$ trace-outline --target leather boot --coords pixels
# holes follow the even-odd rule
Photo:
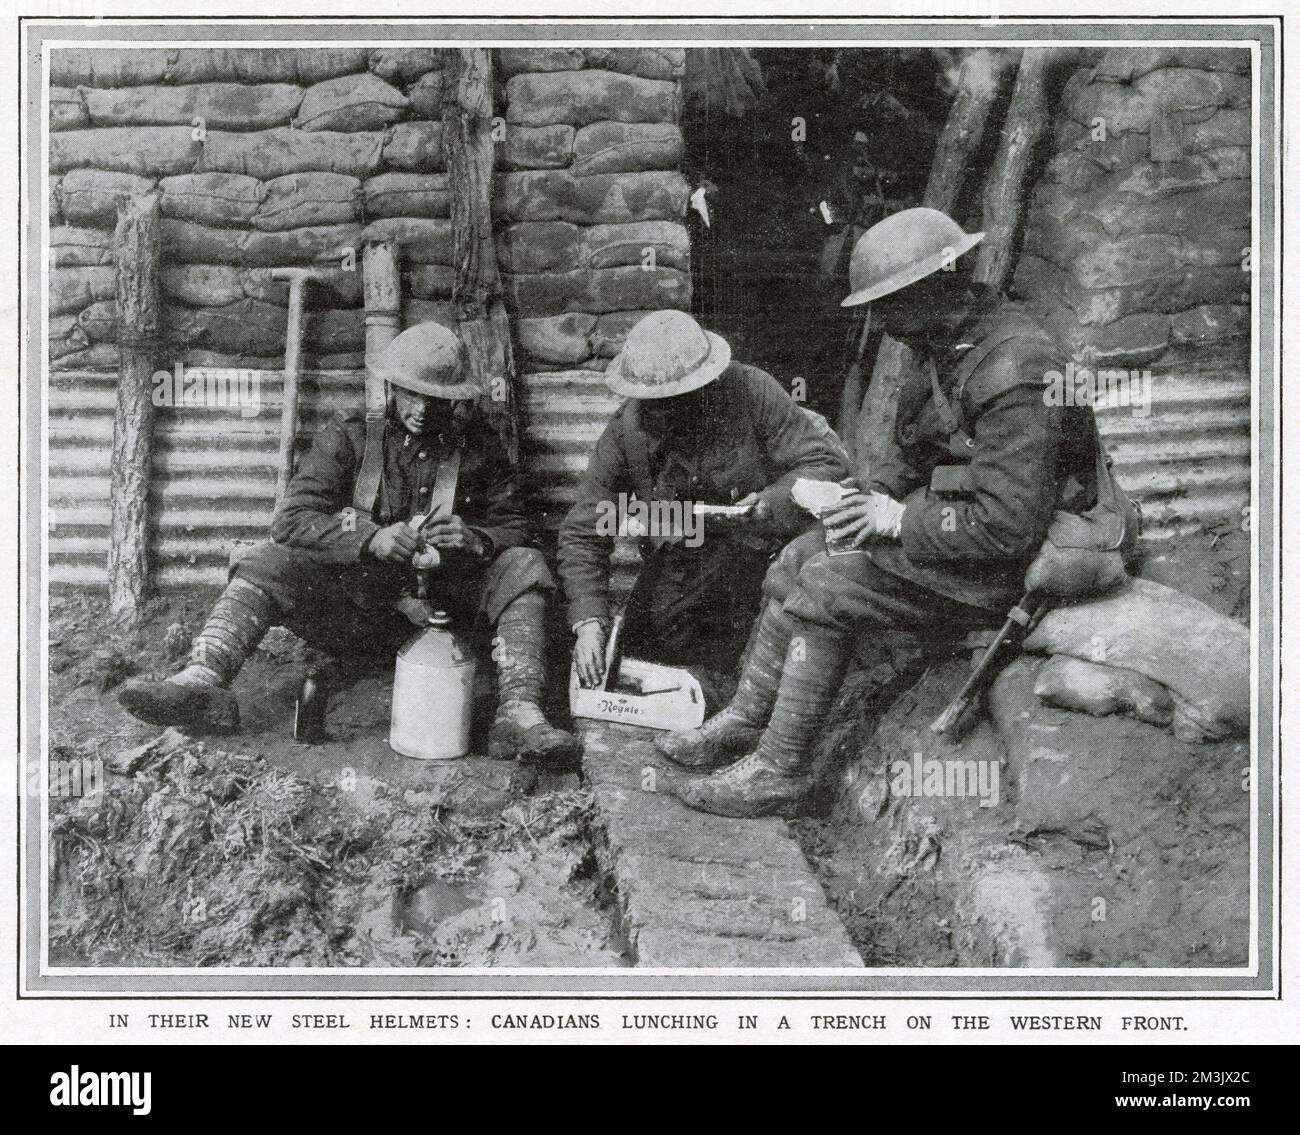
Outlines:
[[[163,681],[137,680],[123,687],[117,700],[132,715],[151,724],[177,727],[190,734],[218,734],[235,732],[239,726],[239,706],[228,686],[271,625],[276,608],[270,595],[249,582],[237,578],[231,581],[217,602],[192,649],[191,660],[181,672]]]
[[[492,655],[497,662],[499,698],[496,716],[489,733],[489,756],[498,759],[518,759],[550,764],[572,763],[581,751],[580,741],[571,734],[547,723],[540,706],[544,688],[545,662],[544,595],[530,590],[512,601],[498,619]]]
[[[849,636],[798,621],[786,653],[780,686],[770,720],[755,753],[716,773],[669,785],[672,793],[693,809],[722,816],[747,818],[771,815],[793,816],[803,808],[813,787],[810,747],[819,732],[842,682],[850,656]]]
[[[655,740],[656,748],[675,763],[688,768],[706,770],[723,767],[738,755],[753,750],[758,743],[771,712],[781,678],[782,666],[794,624],[784,613],[780,602],[771,600],[760,614],[751,647],[735,693],[729,704],[698,728],[660,734]]]

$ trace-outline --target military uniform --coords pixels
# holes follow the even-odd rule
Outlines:
[[[518,475],[507,460],[495,435],[480,423],[444,434],[416,438],[391,418],[385,429],[382,474],[374,511],[368,516],[352,507],[353,491],[365,444],[364,416],[355,414],[334,417],[319,432],[298,467],[271,525],[272,543],[261,545],[235,567],[233,575],[258,586],[273,598],[283,623],[309,642],[333,653],[389,653],[412,626],[393,606],[415,583],[415,571],[409,566],[378,561],[365,555],[365,548],[377,529],[427,512],[441,462],[455,446],[462,450],[452,511],[487,544],[488,554],[481,560],[449,553],[429,578],[431,602],[466,620],[481,612],[493,623],[511,600],[531,588],[552,591],[555,582],[534,543],[534,531],[521,499]]]
[[[625,493],[644,501],[729,504],[755,491],[771,507],[771,521],[763,532],[749,528],[710,534],[708,518],[703,520],[704,539],[697,548],[652,532],[640,541],[645,564],[630,604],[624,642],[629,654],[674,664],[725,665],[734,661],[748,635],[759,600],[762,580],[774,551],[810,526],[810,517],[790,500],[790,488],[798,476],[837,482],[848,474],[847,455],[825,423],[802,411],[769,373],[734,361],[710,384],[708,406],[718,408],[689,436],[657,437],[641,426],[639,401],[631,399],[615,414],[596,445],[573,506],[559,530],[559,571],[568,598],[570,623],[610,618],[609,576],[613,538],[601,529],[602,514]]]
[[[1056,510],[1083,511],[1095,498],[1095,427],[1090,408],[1053,406],[1045,396],[1045,375],[1064,370],[1064,359],[1028,310],[986,297],[949,343],[929,359],[920,356],[900,393],[891,443],[884,461],[870,471],[867,487],[905,503],[899,542],[866,545],[860,552],[830,556],[815,532],[786,547],[765,581],[765,593],[796,617],[826,628],[848,631],[868,626],[894,626],[945,637],[997,622],[1023,590],[1025,570],[1040,547]]]

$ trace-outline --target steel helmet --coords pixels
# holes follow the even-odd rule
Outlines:
[[[676,310],[662,310],[645,315],[628,333],[622,350],[605,370],[606,383],[613,392],[637,399],[659,399],[687,393],[708,384],[726,369],[731,359],[730,347],[722,337],[705,330],[687,313]]]
[[[851,293],[840,306],[853,306],[867,303],[899,290],[952,263],[984,238],[984,232],[967,234],[947,215],[935,209],[919,207],[900,211],[877,222],[858,239],[853,251],[849,269]]]
[[[476,384],[467,380],[465,353],[461,341],[455,332],[436,322],[425,322],[413,326],[397,335],[383,351],[374,365],[374,370],[389,384],[414,393],[449,400],[466,400],[476,398],[480,393]]]

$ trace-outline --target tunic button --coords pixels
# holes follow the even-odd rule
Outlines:
[[[417,459],[422,461],[426,459],[426,452],[422,450],[417,455]]]
[[[419,495],[423,496],[429,494],[429,488],[426,486],[421,486],[419,489]]]

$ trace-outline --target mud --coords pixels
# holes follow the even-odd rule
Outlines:
[[[572,772],[521,777],[514,764],[473,756],[454,762],[419,762],[396,756],[386,745],[391,677],[383,673],[352,674],[331,693],[324,743],[305,747],[292,741],[293,698],[306,669],[325,661],[291,635],[274,629],[234,683],[245,727],[237,736],[201,741],[138,723],[117,706],[113,691],[132,674],[169,674],[181,664],[213,598],[216,592],[152,601],[138,632],[114,624],[99,597],[78,593],[55,595],[50,606],[50,755],[57,760],[103,761],[109,771],[102,793],[51,801],[51,953],[56,964],[315,966],[608,966],[624,964],[592,846],[590,799]]]

